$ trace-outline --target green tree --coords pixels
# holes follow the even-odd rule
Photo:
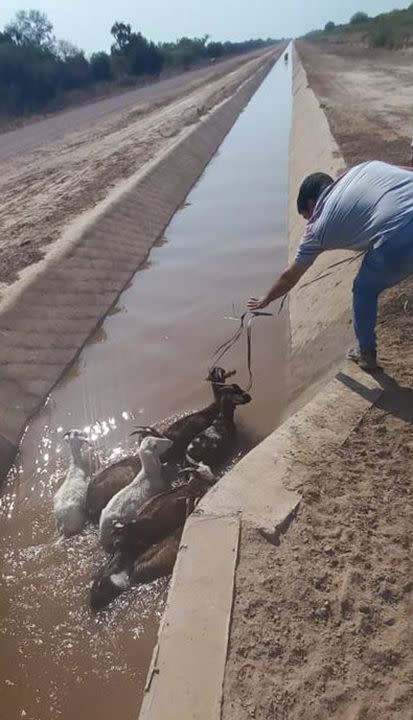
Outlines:
[[[71,90],[84,87],[94,80],[90,64],[86,58],[83,51],[68,41],[64,40],[60,40],[57,44],[56,56],[61,61],[59,65],[59,87],[63,90]]]
[[[222,43],[220,42],[211,42],[206,46],[206,50],[209,58],[217,58],[221,57],[224,53],[224,47]]]
[[[56,55],[64,61],[70,58],[75,56],[81,52],[80,49],[70,42],[65,40],[59,40],[57,44]]]
[[[79,52],[78,54],[68,57],[64,63],[60,75],[60,85],[63,90],[71,90],[84,87],[91,83],[93,78],[90,65],[83,52]]]
[[[335,23],[332,21],[328,21],[323,29],[327,32],[335,31],[334,30],[336,27]]]
[[[385,18],[380,18],[373,29],[370,38],[370,42],[373,47],[385,47],[392,48],[397,45],[395,30]]]
[[[207,35],[202,38],[196,38],[182,37],[177,43],[177,50],[179,61],[185,68],[189,68],[194,62],[198,61],[207,56],[206,45],[208,39]]]
[[[154,43],[148,41],[140,32],[135,33],[129,24],[116,22],[111,29],[111,33],[116,40],[111,49],[112,56],[116,58],[114,66],[118,68],[118,72],[122,70],[128,74],[136,76],[143,74],[149,74],[158,75],[162,69],[163,63],[163,57],[162,52],[158,49]]]
[[[115,40],[115,44],[112,47],[112,54],[124,54],[127,52],[131,42],[132,36],[132,32],[131,25],[120,22],[115,22],[111,29],[111,33]]]
[[[162,53],[158,47],[152,42],[150,42],[148,47],[147,58],[147,72],[152,75],[157,77],[161,73],[164,63],[164,58]]]
[[[3,43],[11,43],[13,42],[11,36],[6,32],[0,32],[0,44]]]
[[[19,11],[12,22],[0,32],[0,113],[15,115],[41,110],[66,91],[85,87],[94,82],[133,75],[138,76],[144,74],[159,75],[165,62],[170,65],[187,68],[194,63],[210,58],[245,52],[272,44],[273,40],[251,40],[235,43],[209,42],[208,35],[198,38],[183,37],[176,42],[156,46],[139,32],[134,32],[130,24],[117,21],[112,27],[113,42],[110,55],[104,52],[94,53],[89,62],[82,51],[71,43],[63,40],[56,42],[52,25],[45,14],[35,10]]]
[[[55,98],[57,92],[59,68],[55,58],[48,50],[31,45],[20,46],[15,43],[0,43],[0,112],[16,115],[36,111]]]
[[[352,16],[350,20],[350,24],[355,25],[353,24],[358,24],[366,22],[370,19],[367,13],[360,11],[358,12],[357,12]]]
[[[139,31],[137,34],[133,33],[131,39],[127,53],[127,55],[129,62],[129,72],[133,75],[138,76],[147,72],[148,66],[148,42]]]
[[[94,80],[98,82],[101,81],[106,81],[110,79],[112,74],[111,60],[109,55],[104,51],[92,54],[90,61],[92,75]]]
[[[30,10],[28,11],[22,10],[17,12],[15,18],[10,24],[5,27],[5,32],[11,37],[12,41],[19,45],[31,45],[52,50],[54,46],[55,40],[53,33],[53,26],[45,14],[37,10]]]

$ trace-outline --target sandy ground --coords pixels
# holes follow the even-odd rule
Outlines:
[[[380,159],[399,164],[407,164],[410,157],[410,143],[413,132],[412,107],[413,57],[411,52],[381,51],[368,51],[353,45],[317,45],[306,42],[299,42],[298,47],[311,86],[318,96],[329,120],[332,131],[347,162],[351,165],[371,159]]]
[[[164,152],[176,139],[181,130],[193,124],[234,91],[263,62],[255,54],[252,59],[221,64],[213,71],[203,71],[185,76],[186,82],[176,78],[133,92],[86,106],[0,136],[0,192],[2,200],[0,207],[0,295],[5,293],[6,285],[16,280],[19,271],[42,257],[47,247],[56,241],[65,226],[83,211],[92,207],[105,196],[116,183],[142,168],[145,163]]]
[[[411,479],[413,475],[413,394],[412,385],[413,347],[413,281],[390,292],[382,304],[379,331],[381,355],[385,371],[377,376],[385,390],[376,406],[372,408],[333,456],[309,458],[306,479],[299,489],[303,497],[299,513],[277,547],[272,545],[251,529],[244,528],[236,584],[236,595],[225,686],[223,719],[302,720],[413,720],[412,551],[413,503]],[[378,70],[372,61],[337,55],[320,58],[308,44],[303,50],[304,60],[315,88],[327,108],[329,119],[349,163],[375,155],[376,148],[383,159],[391,160],[403,151],[408,122],[402,102],[406,86],[399,88],[400,56],[396,55],[392,95],[385,95],[391,75],[389,65]],[[382,117],[378,104],[381,94],[395,106]],[[388,128],[391,116],[395,128]]]

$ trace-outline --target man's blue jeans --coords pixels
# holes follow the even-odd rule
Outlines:
[[[355,334],[362,352],[376,352],[376,339],[375,330],[377,318],[378,297],[382,291],[395,285],[413,274],[413,221],[411,221],[395,235],[389,237],[383,244],[368,251],[364,258],[353,285],[353,318]]]

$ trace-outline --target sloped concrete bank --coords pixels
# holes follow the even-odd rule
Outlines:
[[[357,267],[357,260],[329,271],[330,266],[352,255],[341,251],[322,254],[305,275],[302,282],[291,294],[289,302],[291,337],[291,360],[290,365],[291,387],[290,400],[294,403],[292,407],[296,409],[312,396],[327,376],[332,377],[342,361],[344,350],[352,340],[351,309],[351,286]],[[294,72],[293,79],[294,109],[291,136],[288,221],[289,225],[289,259],[292,261],[305,228],[305,220],[297,213],[296,200],[299,186],[304,178],[313,172],[322,171],[336,178],[345,167],[345,162],[330,129],[327,118],[316,96],[308,84],[307,75],[296,52],[294,52]]]
[[[85,214],[44,262],[24,273],[15,290],[0,305],[0,477],[5,474],[15,454],[19,440],[28,422],[67,368],[76,358],[88,338],[112,306],[158,239],[230,129],[281,53],[281,48],[257,60],[252,74],[231,97],[223,102],[211,113],[200,119],[195,127],[184,130],[170,150],[120,186],[91,212]]]
[[[343,351],[351,336],[350,316],[351,284],[356,266],[352,262],[324,280],[323,288],[317,283],[293,294],[289,304],[291,331],[291,377],[292,399],[301,409],[294,414],[290,407],[290,418],[240,462],[203,500],[186,525],[141,710],[140,720],[173,720],[190,717],[196,720],[216,720],[227,717],[224,699],[225,670],[231,634],[231,619],[236,587],[237,559],[241,541],[241,529],[254,528],[274,543],[288,529],[301,500],[297,491],[308,468],[308,458],[316,451],[326,455],[342,444],[382,392],[382,387],[372,378],[353,366],[347,365],[342,373],[325,384],[328,377],[342,361]],[[290,160],[289,248],[292,257],[304,228],[296,213],[295,202],[297,187],[306,174],[321,169],[334,175],[344,166],[340,152],[332,136],[324,113],[308,84],[306,75],[298,57],[294,55],[293,93],[294,97]],[[306,281],[325,274],[327,266],[343,258],[342,254],[332,253],[319,261],[306,277]],[[319,381],[324,381],[324,388],[316,394]],[[353,393],[352,387],[362,388],[363,392]]]

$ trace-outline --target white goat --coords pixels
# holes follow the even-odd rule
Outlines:
[[[69,446],[71,457],[69,469],[64,481],[54,496],[54,512],[58,531],[67,538],[81,532],[86,522],[86,497],[88,482],[88,476],[82,454],[82,448],[89,443],[85,435],[77,430],[72,430],[63,436]]]
[[[124,525],[135,519],[137,511],[147,499],[169,488],[168,482],[163,478],[160,458],[173,444],[170,439],[147,436],[140,444],[139,451],[142,467],[141,471],[129,485],[118,492],[109,502],[101,513],[99,528],[99,539],[104,549],[108,552],[113,552],[113,531],[117,523]]]

